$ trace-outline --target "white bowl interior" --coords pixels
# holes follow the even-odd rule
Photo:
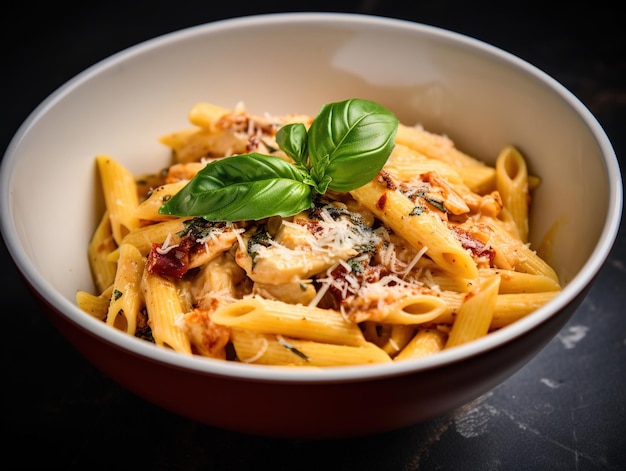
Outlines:
[[[537,245],[556,223],[551,261],[567,288],[552,305],[507,335],[516,335],[567,303],[593,277],[605,259],[616,235],[621,211],[621,183],[614,153],[603,131],[585,107],[559,84],[527,63],[476,40],[426,26],[391,19],[335,14],[287,14],[229,20],[192,28],[143,43],[103,61],[76,77],[37,108],[16,134],[2,162],[2,227],[7,247],[30,283],[43,293],[54,306],[76,321],[132,348],[143,348],[89,319],[73,305],[76,290],[93,290],[86,252],[100,209],[94,155],[108,152],[135,173],[153,172],[168,163],[168,150],[156,141],[161,134],[188,127],[187,114],[194,102],[205,101],[232,108],[241,99],[252,112],[315,114],[327,102],[353,97],[369,98],[390,107],[405,124],[421,123],[430,130],[447,134],[466,152],[492,163],[503,145],[515,144],[529,160],[530,171],[544,179],[533,200],[531,241]],[[470,353],[489,346],[488,341],[459,352]]]

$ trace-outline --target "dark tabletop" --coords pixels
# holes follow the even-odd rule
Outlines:
[[[243,470],[263,468],[282,470],[561,470],[626,469],[626,230],[623,225],[612,253],[585,301],[557,337],[526,366],[500,386],[471,403],[437,419],[394,432],[357,439],[318,441],[282,440],[243,435],[206,426],[171,414],[124,390],[85,361],[50,325],[20,280],[3,245],[0,251],[3,330],[3,461],[5,469],[60,469]],[[357,1],[257,1],[252,7],[241,1],[87,2],[66,8],[63,2],[25,2],[3,14],[0,109],[2,153],[26,116],[61,84],[94,63],[135,43],[182,28],[229,17],[280,11],[343,11],[401,18],[442,27],[483,40],[529,61],[562,83],[588,107],[606,131],[618,155],[622,169],[626,167],[626,33],[617,11],[604,7],[605,1],[587,2],[580,8],[564,2],[561,9],[549,2],[480,2],[367,0]]]

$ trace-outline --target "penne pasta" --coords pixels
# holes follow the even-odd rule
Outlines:
[[[541,292],[560,291],[561,287],[553,277],[540,274],[527,273],[511,270],[507,270],[492,268],[481,268],[479,271],[479,278],[486,278],[498,274],[501,279],[499,292],[502,294],[526,293]]]
[[[177,182],[162,185],[152,190],[146,199],[137,205],[136,216],[139,220],[155,222],[171,220],[174,216],[160,214],[158,211],[162,204],[178,192],[181,188],[187,184],[187,181],[182,180]]]
[[[194,105],[189,112],[188,118],[190,123],[199,127],[211,130],[215,130],[217,128],[219,120],[232,112],[232,110],[211,103],[199,102]]]
[[[227,132],[222,130],[206,129],[191,129],[177,132],[161,137],[160,142],[172,148],[177,162],[182,163],[192,162],[204,158],[212,158],[218,155],[223,155],[229,153],[238,154],[245,153],[246,149],[247,139],[240,137],[236,134]]]
[[[488,333],[494,316],[500,281],[498,274],[483,280],[477,288],[466,295],[459,309],[445,344],[445,348],[449,348],[461,345],[484,336]]]
[[[420,329],[400,352],[394,357],[393,361],[401,361],[428,356],[439,352],[445,348],[447,336],[443,331],[436,329]]]
[[[76,293],[76,303],[83,311],[100,320],[105,322],[107,315],[113,290],[113,284],[108,289],[104,290],[100,295],[96,295],[80,290]]]
[[[558,293],[558,291],[551,291],[547,292],[498,294],[492,322],[490,326],[490,330],[501,328],[517,320],[522,318],[536,310],[554,298]],[[447,325],[453,323],[465,296],[465,293],[447,292],[442,292],[441,296],[446,302],[447,309],[443,314],[433,320],[432,325]]]
[[[458,168],[445,161],[427,157],[416,150],[401,144],[397,144],[385,165],[385,169],[397,178],[403,180],[409,180],[424,173],[431,172],[435,172],[447,181],[454,185],[465,184],[464,181],[459,173]]]
[[[96,161],[100,174],[106,207],[109,215],[112,234],[116,243],[120,244],[124,236],[131,231],[139,227],[139,220],[135,213],[139,203],[137,189],[134,177],[130,172],[117,161],[109,156],[101,154],[96,157]]]
[[[102,292],[114,282],[117,267],[115,260],[111,261],[109,255],[117,250],[117,245],[112,235],[110,219],[109,213],[106,209],[90,241],[88,248],[88,254],[90,267],[95,286],[98,292]]]
[[[396,324],[381,323],[370,321],[366,321],[362,323],[362,328],[366,340],[373,343],[383,349],[389,356],[393,358],[402,350],[415,334],[416,330],[415,326]]]
[[[420,214],[415,214],[415,204],[406,197],[399,193],[388,189],[381,182],[371,182],[351,192],[352,196],[361,204],[373,213],[394,231],[399,234],[417,250],[426,248],[426,254],[441,268],[446,271],[465,278],[476,278],[478,274],[476,266],[470,255],[436,215],[427,212]]]
[[[77,291],[76,303],[83,311],[112,327],[183,354],[252,364],[315,368],[397,362],[424,357],[478,339],[521,319],[552,300],[562,290],[556,271],[528,243],[530,195],[541,179],[528,173],[524,156],[513,146],[504,146],[491,166],[460,150],[446,136],[434,134],[418,126],[400,125],[384,144],[373,138],[375,155],[381,145],[389,150],[388,158],[357,185],[344,189],[346,174],[337,173],[336,161],[306,161],[307,141],[299,139],[315,127],[317,118],[295,114],[279,116],[249,114],[241,102],[231,109],[200,101],[189,111],[190,128],[163,135],[159,141],[172,151],[169,168],[137,178],[112,157],[102,154],[96,157],[106,204],[87,248],[95,292]],[[283,200],[295,206],[288,211],[265,212],[265,208]],[[170,211],[184,198],[200,211]],[[237,218],[222,216],[228,207],[236,207]],[[290,198],[301,194],[307,198],[302,206]],[[373,136],[363,134],[357,148]],[[293,123],[281,137],[278,130]],[[336,178],[341,186],[331,186]]]
[[[144,258],[137,248],[129,244],[122,244],[119,251],[118,267],[113,285],[113,289],[106,319],[107,324],[115,326],[131,335],[134,335],[137,327],[137,317],[140,311],[143,307],[143,300],[141,296],[140,285],[145,263]]]
[[[151,313],[149,322],[156,345],[167,347],[184,354],[192,354],[190,341],[188,335],[181,329],[177,323],[178,318],[184,314],[175,283],[158,275],[151,274],[145,269],[141,282],[141,290],[148,312]]]
[[[326,343],[344,344],[354,346],[363,345],[365,340],[361,331],[356,324],[348,322],[340,313],[329,309],[312,308],[300,305],[291,305],[283,302],[256,298],[245,298],[220,308],[211,315],[214,322],[234,328],[247,329],[255,332],[280,335]]]
[[[168,221],[164,221],[139,228],[129,233],[123,238],[122,243],[132,245],[137,248],[142,255],[147,256],[154,244],[162,245],[167,239],[184,230],[185,226],[184,223],[186,219],[182,218],[178,218]],[[116,260],[120,255],[116,254]]]
[[[506,146],[498,155],[495,166],[496,170],[496,189],[500,193],[504,206],[510,213],[517,230],[518,238],[525,244],[528,239],[528,216],[529,200],[528,175],[525,161],[521,154],[512,146]]]
[[[551,291],[547,292],[512,294],[503,294],[498,296],[496,302],[496,306],[490,329],[493,330],[501,328],[511,324],[535,311],[553,299],[558,293],[558,291]]]
[[[267,334],[261,334],[239,329],[233,329],[232,336],[233,345],[238,357],[245,363],[272,365],[323,367],[370,364],[379,363],[391,363],[391,358],[384,351],[372,343],[366,342],[358,346],[348,345],[331,344]]]
[[[513,269],[520,272],[538,275],[542,275],[551,279],[558,283],[558,277],[553,268],[525,243],[511,235],[505,228],[503,224],[496,220],[491,218],[485,218],[484,224],[488,226],[491,231],[490,245],[502,249],[498,252],[503,256],[505,261],[500,265],[496,262],[497,268]]]
[[[416,150],[429,158],[445,162],[456,168],[464,182],[469,188],[478,193],[491,191],[495,185],[495,168],[486,165],[481,161],[458,150],[452,141],[445,136],[434,134],[425,130],[420,126],[407,126],[400,123],[396,137],[396,142]]]
[[[439,317],[446,309],[445,301],[438,296],[427,294],[403,294],[402,291],[398,290],[400,294],[397,301],[393,302],[377,303],[386,305],[383,307],[369,307],[368,310],[370,320],[398,325],[405,325],[409,326],[427,323]]]

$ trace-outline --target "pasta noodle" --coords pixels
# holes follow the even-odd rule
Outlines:
[[[135,213],[137,207],[139,203],[135,180],[133,175],[116,160],[106,155],[97,155],[96,160],[100,174],[106,206],[108,211],[112,234],[115,241],[119,246],[123,237],[129,232],[139,227],[139,220]]]
[[[562,289],[556,272],[528,243],[530,196],[541,180],[529,174],[524,156],[514,146],[505,146],[490,166],[456,148],[454,141],[416,126],[398,125],[394,148],[376,178],[347,192],[329,191],[314,195],[311,207],[294,215],[231,222],[215,221],[199,216],[177,216],[160,212],[162,205],[180,192],[209,163],[236,155],[258,153],[293,162],[277,142],[276,132],[287,124],[300,123],[309,128],[314,118],[297,114],[278,116],[249,114],[242,102],[231,109],[200,101],[189,111],[190,128],[172,132],[159,138],[172,152],[172,162],[163,172],[134,176],[113,156],[97,155],[95,159],[101,180],[105,206],[87,250],[96,292],[78,291],[75,299],[81,310],[115,328],[183,354],[251,364],[313,368],[406,361],[430,355],[479,339],[520,319],[553,299]]]
[[[118,327],[131,335],[135,334],[137,322],[137,317],[142,307],[143,302],[140,293],[140,284],[144,266],[143,257],[137,248],[129,244],[122,244],[120,247],[120,255],[117,263],[118,267],[113,286],[112,297],[108,309],[106,320],[107,324]]]
[[[523,243],[527,242],[528,234],[528,214],[529,202],[528,179],[526,164],[524,159],[517,149],[512,146],[506,146],[499,154],[496,161],[496,187],[503,200],[504,207],[510,214],[516,228],[518,237]]]
[[[268,333],[327,343],[344,344],[354,346],[364,345],[365,341],[362,333],[357,324],[349,322],[338,312],[329,309],[313,308],[301,305],[292,305],[280,301],[264,300],[257,297],[239,300],[218,309],[212,314],[211,319],[218,324],[261,333]]]
[[[391,362],[391,358],[381,349],[372,343],[368,342],[357,346],[347,345],[329,344],[293,338],[287,338],[279,335],[257,334],[245,330],[233,329],[232,336],[233,346],[242,362],[272,365],[321,367],[360,364],[387,363]]]
[[[169,347],[180,353],[192,354],[189,337],[177,323],[177,319],[184,313],[175,285],[172,281],[158,275],[151,274],[146,270],[143,274],[141,285],[142,294],[146,304],[146,308],[150,314],[151,330],[156,344]]]
[[[90,266],[94,281],[98,292],[102,292],[113,283],[117,268],[116,262],[109,259],[110,254],[117,251],[117,245],[112,235],[110,219],[108,211],[105,211],[89,243],[88,252]]]
[[[458,311],[457,316],[453,324],[445,345],[446,348],[454,347],[481,337],[488,333],[494,314],[499,287],[500,279],[500,275],[493,275],[480,283],[475,290],[466,295]]]
[[[444,331],[435,329],[421,329],[415,334],[407,345],[394,357],[393,361],[399,361],[428,356],[441,351],[445,348],[447,335]]]
[[[426,213],[412,215],[415,205],[410,199],[394,190],[390,190],[380,182],[372,182],[362,187],[352,191],[352,195],[359,203],[372,212],[395,232],[402,236],[417,250],[426,248],[426,254],[439,266],[448,271],[464,278],[475,278],[477,274],[477,268],[469,253],[462,246],[460,242],[436,214]]]

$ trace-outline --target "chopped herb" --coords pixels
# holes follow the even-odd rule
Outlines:
[[[434,206],[441,211],[445,213],[447,212],[447,207],[446,209],[442,201],[436,200],[428,197],[424,197],[424,201],[425,200],[429,203]]]
[[[409,214],[409,215],[414,216],[418,216],[422,214],[425,210],[426,209],[423,205],[419,205],[419,206],[414,207]]]
[[[279,344],[287,349],[307,362],[310,362],[310,358],[302,352],[286,341],[280,336],[277,336]]]
[[[221,222],[212,222],[200,217],[197,217],[183,222],[184,228],[177,235],[182,236],[189,236],[196,240],[202,240],[206,239],[214,232],[220,232],[225,228],[225,224]]]
[[[271,237],[267,230],[265,225],[260,225],[257,229],[256,233],[249,238],[247,248],[248,253],[252,260],[252,266],[254,267],[259,250],[262,247],[269,247],[270,245]]]
[[[359,274],[364,272],[364,266],[363,261],[360,257],[358,258],[351,258],[346,261],[346,262],[350,267],[353,273],[358,274]]]
[[[279,148],[273,145],[265,140],[262,140],[263,143],[267,148],[270,153],[273,153],[279,150]]]

